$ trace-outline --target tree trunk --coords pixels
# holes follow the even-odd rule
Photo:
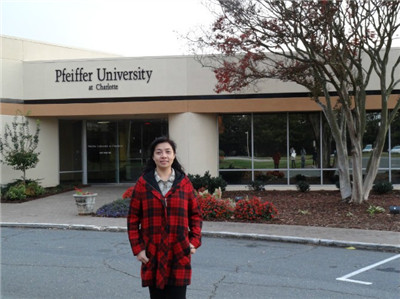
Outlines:
[[[352,196],[350,202],[353,202],[358,204],[362,203],[363,199],[363,180],[362,165],[362,161],[361,146],[356,147],[358,148],[353,148],[352,155],[352,175],[353,179],[352,188]]]
[[[366,174],[364,181],[363,188],[363,200],[368,200],[369,196],[369,194],[373,186],[374,178],[375,180],[378,171],[378,167],[380,162],[380,155],[376,156],[377,155],[373,153],[370,159],[370,166],[369,170]]]
[[[347,148],[346,135],[346,121],[344,117],[339,117],[336,113],[331,107],[330,99],[329,94],[326,94],[327,105],[321,105],[328,124],[331,129],[332,136],[336,144],[337,164],[339,176],[340,191],[342,200],[346,200],[350,198],[352,193],[352,188],[350,178],[350,172],[348,156]]]
[[[23,178],[22,176],[23,181],[23,185],[26,186],[26,171],[24,168],[23,173]]]
[[[378,172],[379,165],[381,157],[385,143],[386,138],[388,129],[388,116],[385,109],[381,114],[381,123],[377,138],[376,139],[376,144],[369,159],[363,186],[363,200],[368,200],[369,194],[373,186],[374,181]]]
[[[349,166],[347,151],[347,150],[343,151],[343,149],[339,147],[337,147],[337,165],[339,174],[339,178],[340,190],[342,200],[346,200],[351,197],[352,191],[350,179]]]

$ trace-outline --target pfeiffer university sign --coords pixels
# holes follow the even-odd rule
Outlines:
[[[86,71],[83,67],[79,67],[68,71],[67,68],[59,69],[55,69],[55,83],[61,83],[84,82],[93,83],[94,81],[101,82],[94,85],[89,85],[89,90],[94,90],[94,86],[96,90],[117,90],[118,88],[117,82],[124,81],[141,81],[147,84],[150,82],[153,70],[146,70],[139,67],[135,70],[119,70],[115,67],[111,70],[105,67],[96,69],[96,72]]]

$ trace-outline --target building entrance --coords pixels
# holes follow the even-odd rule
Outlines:
[[[86,131],[76,128],[75,133],[70,136],[72,140],[79,140],[79,136],[86,135],[86,148],[81,148],[85,146],[85,141],[74,146],[63,147],[63,144],[68,143],[61,134],[69,128],[74,121],[64,121],[60,122],[60,165],[62,166],[60,170],[60,182],[66,182],[70,179],[79,180],[86,176],[88,183],[114,183],[133,182],[140,176],[148,156],[147,150],[149,145],[155,138],[163,135],[167,135],[168,129],[168,124],[166,119],[153,119],[149,120],[88,120],[83,123],[83,127]],[[68,160],[80,162],[74,163],[67,163]],[[86,167],[83,165],[86,160]]]

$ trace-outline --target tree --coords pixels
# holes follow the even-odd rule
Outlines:
[[[217,79],[216,92],[235,92],[253,84],[260,84],[265,78],[274,78],[294,82],[308,89],[311,97],[322,109],[335,141],[341,194],[342,199],[357,203],[367,200],[377,173],[379,163],[389,126],[399,110],[400,98],[395,99],[392,93],[400,81],[399,70],[400,57],[399,50],[392,49],[393,40],[399,31],[400,21],[400,1],[372,0],[302,1],[262,0],[218,0],[221,12],[210,30],[194,41],[197,48],[203,50],[203,55],[197,56],[203,65],[212,67]],[[374,147],[368,162],[365,177],[362,171],[362,144],[366,123],[366,104],[368,87],[373,76],[378,77],[380,93],[381,117],[380,126],[374,142]],[[394,108],[389,110],[389,100],[396,102]],[[351,154],[348,153],[347,139],[350,143]],[[349,156],[351,156],[352,172],[350,172]]]
[[[0,138],[0,154],[1,152],[0,162],[10,166],[16,170],[20,170],[24,173],[22,177],[24,186],[26,181],[26,170],[35,167],[39,161],[38,157],[40,153],[36,151],[39,141],[40,124],[38,119],[36,122],[36,129],[34,134],[31,134],[30,129],[29,122],[26,116],[22,115],[20,111],[17,112],[12,123],[12,128],[6,123],[5,128],[4,136]]]

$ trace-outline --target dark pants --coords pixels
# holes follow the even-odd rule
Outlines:
[[[165,286],[165,288],[164,289],[160,289],[153,287],[149,287],[150,297],[152,299],[186,299],[186,286]]]

